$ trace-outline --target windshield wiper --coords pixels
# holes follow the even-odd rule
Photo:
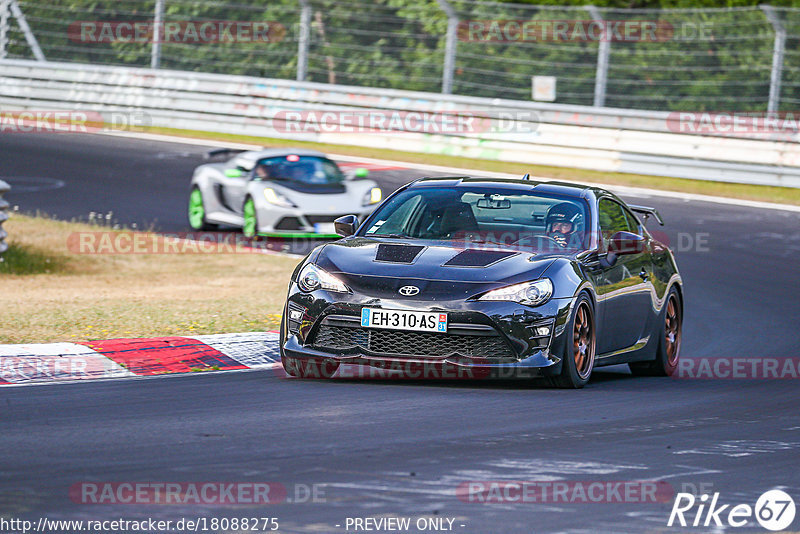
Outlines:
[[[389,233],[391,234],[372,234],[371,237],[384,237],[391,238],[406,239],[410,239],[413,237],[405,234]]]
[[[463,240],[465,243],[488,244],[504,245],[508,245],[508,243],[506,243],[498,241],[482,239],[467,239]]]

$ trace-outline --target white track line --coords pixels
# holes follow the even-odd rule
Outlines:
[[[646,188],[634,187],[564,179],[555,180],[550,177],[531,177],[543,181],[561,181],[605,188],[623,195],[642,196],[654,196],[678,199],[688,201],[699,201],[743,207],[787,211],[800,213],[800,206],[698,194],[659,190]],[[348,155],[328,154],[331,158],[346,161],[356,161],[380,165],[399,166],[406,168],[436,172],[451,173],[462,176],[466,175],[505,178],[518,178],[520,175],[487,171],[478,171],[462,168],[359,157]],[[106,135],[164,142],[205,146],[212,148],[223,147],[247,150],[263,149],[262,145],[199,139],[165,135],[123,132],[104,132],[99,135]]]

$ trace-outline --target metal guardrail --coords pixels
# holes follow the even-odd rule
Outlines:
[[[672,133],[668,113],[539,103],[269,79],[201,73],[17,60],[0,60],[0,110],[79,110],[88,112],[138,114],[140,125],[302,140],[537,164],[697,179],[795,187],[800,187],[800,146],[793,135],[774,139],[700,135]],[[362,113],[419,112],[485,118],[491,125],[506,119],[508,127],[447,134],[414,131],[364,132],[347,133],[287,128],[284,118],[287,111],[316,112],[346,110]]]
[[[800,32],[800,8],[762,5],[717,8],[637,9],[584,5],[535,5],[530,3],[477,0],[409,0],[398,2],[303,0],[272,0],[266,3],[249,0],[138,0],[123,7],[112,1],[102,10],[94,0],[71,0],[68,4],[27,0],[0,0],[0,57],[46,60],[238,74],[363,86],[376,86],[516,100],[555,99],[558,103],[663,110],[795,111],[800,103],[800,58],[794,51]],[[218,20],[221,12],[230,21],[268,23],[274,30],[264,39],[209,37],[199,24]],[[557,77],[557,94],[532,92],[532,76]],[[124,29],[134,24],[154,29],[152,38],[146,30],[131,37]],[[178,36],[165,28],[187,24],[196,31]]]
[[[4,253],[8,248],[8,244],[4,241],[8,234],[3,228],[3,224],[8,218],[6,211],[9,207],[9,203],[2,197],[10,190],[10,185],[0,179],[0,254]]]

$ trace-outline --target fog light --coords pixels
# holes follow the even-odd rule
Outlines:
[[[536,328],[536,332],[538,336],[546,336],[550,335],[550,327],[548,326],[541,326]]]
[[[290,302],[288,306],[288,317],[287,326],[290,333],[299,334],[300,328],[307,309],[295,303]]]

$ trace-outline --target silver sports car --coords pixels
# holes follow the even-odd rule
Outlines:
[[[382,191],[374,181],[365,179],[368,170],[358,169],[346,176],[334,161],[330,160],[322,153],[311,150],[282,148],[257,151],[214,150],[208,157],[237,153],[227,161],[201,165],[195,171],[192,179],[188,214],[191,227],[196,230],[209,230],[221,225],[240,227],[246,236],[290,235],[297,237],[311,237],[336,236],[333,225],[334,219],[347,214],[357,214],[362,221],[382,200]]]

